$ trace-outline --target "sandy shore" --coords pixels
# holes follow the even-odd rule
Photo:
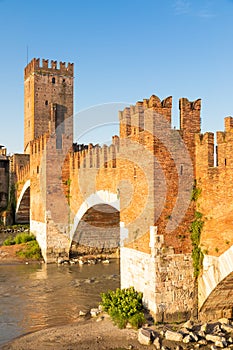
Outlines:
[[[0,350],[44,350],[48,349],[65,350],[82,350],[86,349],[95,350],[99,349],[103,350],[124,349],[136,349],[140,350],[144,349],[155,349],[153,345],[144,347],[137,340],[137,331],[133,329],[125,329],[121,330],[114,326],[108,315],[105,315],[102,321],[97,318],[85,319],[80,318],[80,320],[76,323],[59,327],[54,327],[28,334],[16,339],[11,342],[1,346]]]

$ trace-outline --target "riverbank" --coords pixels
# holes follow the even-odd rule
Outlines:
[[[37,260],[33,260],[17,255],[18,252],[22,251],[22,249],[27,245],[25,244],[14,244],[16,245],[4,246],[0,246],[0,264],[22,264],[36,262],[43,262],[43,260],[42,259],[38,261]]]
[[[138,332],[133,329],[125,329],[121,330],[114,326],[108,315],[104,315],[103,318],[94,318],[84,319],[80,318],[78,322],[60,327],[54,327],[43,330],[20,337],[7,344],[3,345],[0,349],[3,350],[43,350],[47,349],[66,350],[85,350],[89,349],[94,350],[105,350],[126,349],[145,350],[146,347],[138,343]],[[146,349],[155,349],[154,345],[149,345]]]
[[[106,313],[102,313],[99,317],[87,318],[80,317],[76,323],[59,327],[54,327],[28,334],[14,340],[7,344],[1,346],[0,350],[42,350],[46,349],[67,350],[88,350],[125,350],[129,349],[140,350],[147,349],[166,350],[183,349],[191,350],[200,348],[204,350],[210,349],[214,350],[220,348],[229,350],[233,348],[233,327],[230,320],[223,318],[215,322],[203,323],[194,323],[190,320],[183,324],[165,324],[146,326],[138,331],[131,328],[121,329],[117,328]]]

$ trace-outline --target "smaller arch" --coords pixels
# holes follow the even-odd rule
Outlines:
[[[88,209],[97,205],[101,204],[105,204],[109,205],[119,211],[120,211],[120,201],[117,194],[104,190],[100,190],[93,194],[92,194],[83,202],[74,218],[73,226],[71,231],[70,234],[71,241],[80,221],[85,213],[86,213]]]
[[[15,214],[15,219],[16,223],[29,223],[30,219],[30,180],[27,180],[24,185],[22,189],[19,197],[17,201],[16,209]]]

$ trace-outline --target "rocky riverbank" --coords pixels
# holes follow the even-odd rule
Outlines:
[[[181,350],[208,349],[212,350],[223,349],[233,349],[233,326],[231,320],[224,318],[220,319],[216,322],[201,323],[195,322],[190,320],[183,324],[166,324],[154,325],[151,318],[147,316],[148,322],[145,326],[138,330],[128,327],[122,330],[118,329],[112,322],[109,316],[100,309],[93,309],[87,314],[81,311],[78,322],[60,327],[54,327],[34,333],[28,334],[2,346],[0,349],[5,350],[42,350],[46,349],[67,350],[85,350],[89,349],[94,350],[122,350],[131,349],[140,350],[144,349],[169,350]]]
[[[152,343],[157,350],[167,350],[174,349],[178,350],[187,349],[199,349],[199,348],[215,350],[220,349],[233,349],[233,327],[232,323],[229,319],[223,318],[215,322],[210,322],[202,324],[200,323],[195,323],[190,320],[185,323],[178,326],[176,325],[165,325],[158,327],[153,326],[141,328],[138,333],[138,341],[142,344],[150,346]]]

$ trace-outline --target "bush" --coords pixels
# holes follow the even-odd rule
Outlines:
[[[35,236],[32,235],[28,233],[19,233],[21,234],[17,234],[15,238],[15,243],[17,244],[26,243],[30,241],[32,241],[36,239]]]
[[[142,301],[143,294],[140,292],[136,292],[134,288],[130,287],[122,290],[118,288],[114,293],[114,291],[110,291],[101,294],[102,301],[101,306],[102,304],[104,310],[110,315],[114,323],[120,328],[125,328],[128,321],[133,327],[137,328],[141,326],[145,322],[145,318],[143,312],[142,313],[143,308]]]
[[[34,241],[37,239],[32,234],[26,233],[18,233],[15,238],[10,237],[6,239],[3,243],[3,245],[12,245],[17,244],[26,243],[30,241]]]
[[[35,260],[39,260],[42,258],[41,251],[41,250],[37,241],[35,240],[27,242],[24,248],[18,252],[17,253],[18,256],[29,259]]]
[[[15,243],[15,242],[14,238],[10,237],[8,237],[3,243],[4,246],[8,246],[16,244]]]

